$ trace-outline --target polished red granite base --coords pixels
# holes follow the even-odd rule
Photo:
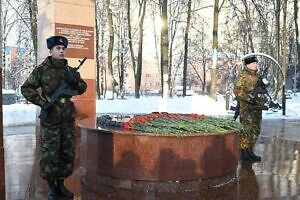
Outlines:
[[[230,176],[223,177],[218,179],[207,180],[189,181],[137,181],[120,179],[111,177],[107,177],[99,175],[91,171],[87,171],[82,182],[84,190],[82,193],[85,196],[93,196],[101,199],[102,198],[108,197],[120,199],[143,199],[147,196],[155,196],[156,198],[169,197],[176,199],[180,196],[183,197],[194,197],[199,196],[208,198],[216,192],[219,196],[221,194],[228,199],[236,200],[238,195],[237,186],[237,179]]]
[[[66,181],[67,186],[75,195],[74,199],[98,200],[115,199],[129,199],[180,200],[199,200],[203,199],[208,200],[229,200],[234,199],[243,200],[272,199],[300,199],[300,164],[299,160],[300,156],[300,148],[299,135],[296,131],[299,129],[300,121],[295,121],[283,120],[286,122],[277,121],[263,121],[262,135],[257,142],[255,152],[262,156],[262,161],[258,163],[239,163],[237,179],[223,185],[216,185],[198,190],[192,190],[186,185],[185,189],[177,189],[184,185],[180,182],[172,185],[165,182],[164,188],[148,184],[149,189],[146,191],[139,190],[139,184],[134,185],[132,182],[124,181],[107,180],[107,177],[99,177],[95,176],[80,166],[80,159],[81,145],[80,140],[77,140],[77,147],[74,173]],[[36,148],[36,134],[34,130],[29,130],[27,134],[23,133],[27,127],[20,127],[20,129],[13,128],[13,130],[4,129],[4,134],[6,182],[6,200],[46,200],[48,190],[46,182],[39,175],[39,165],[38,148]],[[112,187],[96,184],[100,182],[110,181],[114,183]],[[136,193],[125,188],[136,188],[135,191],[141,191]],[[94,187],[101,190],[98,194],[94,192]]]
[[[94,118],[89,118],[78,122],[81,128],[82,156],[82,165],[85,169],[98,175],[133,181],[180,181],[203,180],[223,177],[228,175],[234,177],[238,166],[239,148],[239,135],[233,132],[229,132],[225,134],[189,135],[180,136],[176,135],[157,135],[132,131],[105,129],[91,125],[97,120]]]

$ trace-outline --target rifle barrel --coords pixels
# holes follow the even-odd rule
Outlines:
[[[88,57],[84,57],[82,61],[81,60],[79,64],[77,68],[76,66],[76,70],[79,70],[82,65],[83,65],[87,58]]]

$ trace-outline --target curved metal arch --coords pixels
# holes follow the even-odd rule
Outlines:
[[[277,65],[280,70],[280,72],[282,76],[283,79],[284,77],[284,75],[282,69],[280,65],[274,58],[269,55],[262,53],[251,53],[247,54],[242,57],[242,60],[248,57],[255,55],[255,56],[257,55],[266,57],[270,59]],[[285,86],[285,82],[283,80],[282,85]]]
[[[272,60],[278,67],[279,68],[283,79],[282,84],[282,89],[281,87],[282,92],[284,92],[285,84],[285,79],[284,81],[285,77],[284,74],[280,65],[274,58],[269,55],[262,53],[250,53],[245,55],[241,58],[243,59],[250,56],[257,55],[266,57]],[[282,111],[283,115],[285,115],[285,111],[286,107],[284,102],[284,98],[282,98],[282,103],[283,107]],[[284,95],[283,93],[282,95]]]

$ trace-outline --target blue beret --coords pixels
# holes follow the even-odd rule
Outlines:
[[[68,41],[66,37],[62,36],[52,36],[48,38],[47,41],[47,48],[50,49],[55,46],[58,45],[63,45],[66,49],[68,45]]]
[[[258,62],[258,61],[257,57],[253,55],[254,56],[251,56],[244,58],[244,64],[246,65],[254,62]]]

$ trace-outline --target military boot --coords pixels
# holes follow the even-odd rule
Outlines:
[[[64,179],[57,179],[57,189],[58,193],[64,196],[65,197],[69,198],[73,198],[74,194],[73,196],[73,193],[66,189],[66,187],[64,185]]]
[[[242,161],[252,161],[252,158],[249,153],[246,149],[241,149],[241,153],[240,156]]]
[[[57,200],[57,192],[56,188],[55,181],[48,181],[49,190],[48,195],[48,200]]]
[[[249,155],[251,156],[252,160],[257,162],[261,161],[261,157],[255,154],[252,149],[248,149]]]

